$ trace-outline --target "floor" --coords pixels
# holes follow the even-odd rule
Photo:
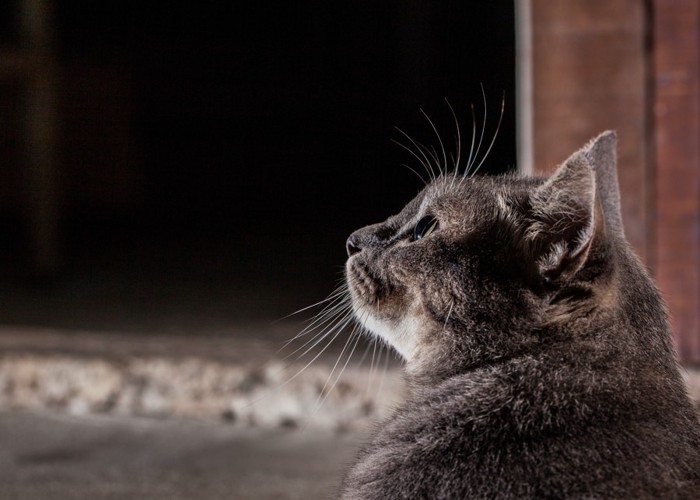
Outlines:
[[[345,469],[352,460],[364,436],[357,434],[340,435],[299,430],[274,430],[242,429],[217,422],[128,418],[93,416],[76,417],[49,413],[3,413],[0,418],[0,497],[4,499],[217,499],[322,499],[334,497]]]

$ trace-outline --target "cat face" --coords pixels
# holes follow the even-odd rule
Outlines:
[[[486,269],[494,265],[494,252],[507,260],[507,252],[502,251],[507,239],[499,226],[506,223],[498,207],[502,196],[522,196],[524,190],[513,180],[486,178],[458,179],[448,176],[439,178],[426,187],[398,214],[381,223],[368,226],[352,234],[347,243],[349,258],[346,265],[348,283],[356,316],[363,325],[390,344],[409,362],[449,336],[449,327],[457,321],[465,321],[465,309],[471,309],[474,315],[507,306],[509,294],[501,295],[489,276],[495,274]],[[510,262],[514,271],[518,270],[515,262]],[[481,304],[466,304],[482,300]]]
[[[591,143],[567,160],[548,180],[519,178],[513,176],[464,178],[460,175],[447,173],[430,183],[397,215],[354,232],[347,241],[346,277],[356,318],[368,330],[393,346],[416,372],[439,363],[453,364],[455,359],[466,365],[482,363],[538,341],[536,332],[550,318],[563,316],[552,309],[558,304],[571,311],[571,297],[583,301],[593,293],[593,283],[601,270],[590,271],[605,260],[596,257],[605,249],[605,223],[597,196]]]

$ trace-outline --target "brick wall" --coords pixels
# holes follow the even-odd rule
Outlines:
[[[655,275],[669,307],[677,345],[682,359],[687,362],[700,362],[700,104],[699,88],[700,70],[700,4],[694,0],[614,0],[595,2],[584,0],[531,0],[533,97],[534,171],[545,174],[593,136],[606,129],[616,129],[619,137],[618,166],[626,236]]]

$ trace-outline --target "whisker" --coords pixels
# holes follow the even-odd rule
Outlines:
[[[324,299],[295,311],[287,315],[273,321],[272,324],[275,324],[303,312],[323,304],[332,300],[338,296],[343,294],[346,290],[347,286],[343,284],[339,286]]]
[[[348,311],[341,319],[337,321],[331,329],[327,331],[317,340],[301,354],[297,358],[298,360],[307,354],[314,348],[324,339],[328,336],[335,331],[340,332],[353,320],[353,315],[352,311]],[[293,354],[304,348],[309,342],[308,342],[303,346],[296,350]],[[333,338],[334,340],[337,336],[337,332]]]
[[[493,137],[490,144],[483,157],[476,169],[475,168],[474,174],[476,174],[481,166],[484,162],[488,156],[494,144],[499,132],[503,117],[504,113],[505,101],[505,92],[502,99],[501,110],[498,123]]]
[[[351,307],[350,300],[348,297],[344,297],[335,303],[329,305],[317,315],[313,318],[311,322],[292,338],[284,342],[282,347],[277,351],[278,353],[287,347],[288,345],[318,328],[325,323],[332,322],[334,318],[339,317]]]
[[[450,307],[449,308],[448,313],[443,326],[443,330],[445,330],[449,321],[450,315],[451,315],[454,303],[454,299],[452,299],[450,303]]]
[[[430,172],[431,176],[431,179],[435,180],[436,177],[431,160],[425,153],[431,154],[429,150],[421,143],[417,141],[410,136],[404,131],[398,127],[395,127],[395,129],[408,139],[423,157],[424,161],[420,161],[426,166],[427,166],[426,170]],[[432,160],[435,160],[434,156]]]
[[[434,148],[429,148],[420,142],[416,140],[416,144],[423,150],[424,154],[425,154],[429,155],[432,160],[436,166],[437,166],[439,171],[442,172],[440,165],[440,161]]]
[[[311,328],[325,318],[332,316],[336,312],[350,305],[350,300],[347,294],[347,290],[344,290],[345,293],[335,298],[333,302],[325,306],[318,314],[311,318],[303,331],[305,331]]]
[[[422,108],[420,111],[424,116],[427,120],[431,126],[439,142],[443,157],[445,171],[447,168],[447,158],[444,146],[440,136],[437,129],[432,121]],[[440,168],[441,175],[443,172],[442,168]],[[437,152],[436,155],[437,157]]]
[[[434,149],[432,150],[419,141],[416,140],[411,137],[404,131],[398,127],[393,127],[398,131],[404,135],[416,148],[423,157],[425,162],[422,162],[424,166],[426,162],[430,166],[431,180],[435,180],[436,176],[432,167],[434,163],[440,173],[442,173],[442,171],[437,153]]]
[[[470,148],[469,155],[466,165],[465,170],[463,177],[468,177],[470,169],[474,160],[473,157],[475,143],[476,133],[476,120],[474,106],[472,103],[470,107],[472,118],[472,136]]]
[[[331,315],[339,309],[343,307],[347,304],[348,300],[345,296],[338,296],[333,299],[333,301],[325,305],[319,312],[309,319],[303,321],[302,324],[306,324],[305,325],[301,333],[307,331],[327,316]],[[290,341],[286,341],[288,344]]]
[[[430,148],[430,153],[434,159],[441,175],[443,174],[443,170],[439,160],[437,151],[434,146],[435,145],[431,145]]]
[[[315,330],[319,330],[311,338],[306,340],[302,345],[298,347],[293,351],[286,355],[282,358],[282,362],[288,359],[311,344],[304,352],[298,355],[296,359],[300,359],[321,342],[325,338],[336,330],[336,328],[342,328],[344,325],[346,320],[350,314],[346,309],[345,312],[328,319],[321,329],[321,324],[316,328],[304,333],[305,336]]]
[[[408,138],[414,146],[418,149],[419,153],[423,155],[424,159],[420,158],[417,153],[407,146],[401,142],[392,138],[391,141],[404,149],[417,159],[420,163],[425,169],[431,181],[435,179],[435,174],[429,159],[427,157],[423,151],[410,136],[397,127],[395,127],[398,131]]]
[[[408,165],[404,163],[401,164],[401,165],[406,168],[410,170],[412,172],[417,176],[418,176],[424,185],[427,185],[428,183],[417,171]]]
[[[332,377],[345,352],[352,341],[357,331],[357,325],[354,326],[351,333],[348,337],[329,374],[323,386],[320,391],[317,399],[315,405],[316,408],[319,401],[322,397],[326,388]]]
[[[333,390],[342,376],[342,375],[347,367],[349,362],[352,357],[357,346],[360,338],[360,334],[358,334],[354,331],[355,338],[355,342],[342,368],[339,373],[336,377],[333,384],[323,397],[323,398],[318,405],[322,406],[325,401]],[[342,355],[342,352],[340,357],[339,355],[339,360]],[[349,337],[351,340],[352,336]],[[323,394],[323,391],[320,393]]]
[[[482,123],[481,131],[478,144],[477,145],[474,157],[474,162],[476,162],[478,158],[481,147],[485,133],[487,118],[487,102],[483,85],[482,82],[481,87],[484,110],[484,115]],[[472,165],[469,165],[470,169]],[[473,173],[470,175],[474,175]]]
[[[307,370],[328,348],[335,340],[342,331],[342,328],[336,332],[328,343],[307,363],[291,377],[284,382],[273,388],[272,391],[275,392],[280,390],[285,387],[297,378]],[[269,394],[264,394],[259,397],[247,403],[244,407],[249,407],[255,405]]]
[[[452,179],[450,183],[450,189],[454,189],[454,184],[459,174],[459,165],[461,157],[461,133],[459,123],[455,113],[449,101],[446,97],[444,102],[446,102],[453,118],[455,125],[456,135],[455,140],[456,158],[454,154],[450,153],[453,165],[453,172]]]
[[[313,342],[314,344],[303,353],[296,358],[301,358],[311,349],[317,345],[329,334],[339,327],[341,328],[345,321],[352,313],[350,304],[346,304],[335,311],[327,313],[327,317],[314,326],[310,325],[291,340],[296,340],[314,331],[318,330],[318,332],[293,351],[285,356],[282,360],[283,362]]]
[[[456,160],[454,160],[454,156],[452,156],[455,170],[458,170],[461,157],[461,134],[459,122],[457,118],[456,114],[452,106],[447,98],[445,98],[445,102],[446,102],[448,106],[452,116],[455,123],[456,135]]]
[[[368,380],[367,387],[365,393],[366,398],[369,394],[370,388],[374,370],[375,363],[376,347],[377,349],[378,340],[377,336],[373,336],[371,344],[372,346],[372,354],[369,373],[368,376]]]
[[[357,364],[362,365],[367,356],[372,345],[372,343],[368,341],[365,350],[359,360]],[[358,324],[359,332],[359,336],[364,336],[366,331],[362,326]]]

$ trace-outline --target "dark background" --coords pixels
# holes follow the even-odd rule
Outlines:
[[[479,127],[483,116],[481,84],[489,106],[485,141],[490,143],[505,94],[505,110],[498,140],[481,172],[494,174],[512,168],[515,162],[515,54],[513,0],[481,2],[193,2],[187,3],[103,2],[55,1],[55,52],[60,74],[60,166],[57,178],[60,204],[60,264],[55,274],[32,279],[22,200],[21,159],[15,149],[21,138],[5,131],[4,191],[0,190],[4,258],[1,321],[65,324],[87,327],[146,328],[159,314],[180,325],[210,317],[249,318],[278,316],[323,297],[334,288],[345,259],[344,240],[352,230],[397,212],[421,187],[421,181],[401,163],[420,171],[418,162],[390,140],[402,138],[395,125],[422,142],[438,145],[421,108],[432,118],[446,143],[453,143],[454,125],[444,98],[448,98],[461,122],[463,139],[471,135],[470,103],[474,103]],[[5,113],[11,115],[18,89],[4,82]],[[3,20],[4,33],[12,33],[11,11]]]

